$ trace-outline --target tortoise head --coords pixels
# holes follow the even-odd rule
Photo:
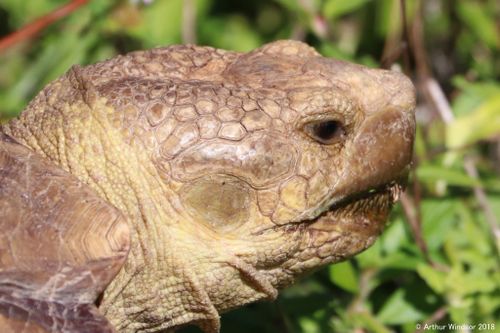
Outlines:
[[[413,86],[407,78],[398,73],[365,67],[319,56],[313,49],[301,43],[288,41],[269,44],[248,54],[239,55],[219,72],[220,82],[212,82],[217,101],[198,96],[194,104],[199,115],[189,130],[170,137],[175,144],[165,141],[155,162],[174,186],[178,201],[186,217],[180,225],[189,241],[181,237],[186,252],[191,256],[192,268],[196,271],[216,308],[223,310],[265,297],[276,298],[276,288],[290,284],[296,277],[323,265],[350,257],[371,245],[383,229],[392,205],[399,196],[411,158],[415,127],[413,111],[415,103]],[[182,141],[192,141],[184,150],[178,147]],[[194,89],[200,83],[192,82]]]
[[[60,164],[92,187],[127,216],[132,230],[132,247],[125,267],[108,288],[100,308],[120,330],[167,328],[194,321],[209,332],[218,330],[218,313],[259,299],[276,297],[278,288],[288,285],[297,277],[323,265],[348,258],[371,245],[383,229],[392,205],[398,198],[411,160],[415,126],[413,110],[415,105],[414,89],[410,81],[400,73],[365,67],[323,57],[307,45],[293,41],[277,41],[248,53],[229,52],[206,47],[177,46],[133,53],[83,68],[76,68],[50,86],[30,105],[31,113],[5,130],[16,137],[38,136],[35,141],[25,138],[24,142]],[[52,116],[51,120],[21,136],[21,128],[38,114]]]

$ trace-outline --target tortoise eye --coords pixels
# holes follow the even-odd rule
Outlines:
[[[337,142],[341,140],[345,137],[345,130],[341,122],[334,120],[326,120],[324,121],[320,121],[314,122],[307,124],[304,128],[307,134],[315,140],[323,144],[332,144]]]

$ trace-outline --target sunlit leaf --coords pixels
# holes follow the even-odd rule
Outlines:
[[[358,323],[364,328],[368,329],[368,332],[379,333],[392,333],[377,317],[368,312],[364,311],[363,312],[359,312],[351,315],[352,320],[354,320]]]
[[[299,0],[273,0],[278,3],[279,3],[287,9],[291,11],[299,11],[300,9]]]
[[[414,307],[405,297],[405,292],[403,289],[399,289],[391,296],[377,315],[377,318],[382,322],[386,324],[399,324],[404,323],[410,321],[417,321],[423,319],[425,315]]]
[[[446,283],[446,275],[444,272],[438,271],[432,267],[423,263],[417,266],[417,271],[420,276],[435,292],[440,293],[444,292]]]
[[[203,24],[203,28],[200,34],[200,39],[204,40],[207,39],[211,40],[213,46],[228,49],[240,51],[248,51],[257,47],[260,46],[261,42],[259,37],[246,18],[239,16],[230,16],[230,17],[210,19]]]
[[[495,15],[487,10],[487,6],[481,6],[480,1],[462,0],[456,2],[457,11],[463,23],[470,27],[477,37],[491,48],[499,48],[500,36],[496,24]]]
[[[382,262],[382,267],[386,268],[407,270],[414,271],[418,265],[421,261],[421,258],[416,256],[410,256],[400,252],[397,252],[385,258]]]
[[[364,5],[373,0],[327,0],[324,4],[322,11],[325,17],[331,19],[353,12],[357,10]]]
[[[359,285],[357,273],[355,269],[350,261],[345,261],[340,263],[329,266],[329,273],[330,279],[333,283],[349,292],[356,293],[358,290],[358,283]]]
[[[440,254],[439,250],[442,246],[446,238],[450,234],[450,230],[454,230],[454,224],[456,221],[456,207],[461,204],[456,201],[449,199],[433,200],[427,199],[422,202],[421,207],[423,236],[426,242],[428,248],[432,256]]]
[[[451,185],[462,186],[467,187],[480,186],[482,185],[480,181],[476,179],[472,178],[466,174],[465,170],[456,170],[444,167],[433,165],[420,166],[417,170],[417,175],[419,179],[424,182],[433,182],[441,180],[446,182]]]
[[[460,92],[452,102],[453,113],[458,117],[472,112],[481,104],[485,101],[495,96],[500,95],[500,83],[493,81],[479,81],[472,82],[468,81],[462,76],[457,76],[453,78],[453,83]]]
[[[182,12],[183,0],[159,0],[154,2],[150,5],[144,7],[141,13],[140,24],[132,26],[130,30],[131,34],[144,41],[145,47],[158,47],[180,42],[180,38],[182,26]]]
[[[450,149],[462,147],[473,143],[479,140],[486,139],[496,135],[500,134],[500,95],[496,95],[483,102],[471,113],[458,118],[447,127],[446,140],[447,145]]]

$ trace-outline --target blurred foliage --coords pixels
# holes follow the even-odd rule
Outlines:
[[[283,292],[276,303],[253,304],[223,316],[222,332],[252,333],[259,332],[315,333],[334,332],[415,332],[418,323],[490,324],[488,332],[500,332],[500,270],[498,225],[489,222],[484,206],[474,195],[474,187],[482,188],[486,194],[486,201],[498,223],[500,212],[500,9],[499,0],[407,0],[406,7],[409,24],[418,16],[422,16],[425,41],[423,49],[433,76],[451,104],[453,119],[446,123],[441,120],[435,106],[422,93],[422,73],[413,65],[408,71],[419,88],[418,127],[415,149],[415,163],[408,191],[422,230],[411,227],[402,208],[398,206],[386,231],[373,247],[351,260],[328,267]],[[301,38],[316,47],[322,54],[378,67],[382,57],[400,47],[402,23],[398,0],[286,0],[264,1],[198,0],[114,1],[94,0],[77,11],[41,32],[35,39],[18,44],[0,55],[0,120],[15,116],[44,85],[69,69],[72,64],[88,64],[132,50],[184,42],[183,36],[197,36],[194,42],[227,49],[246,51],[272,40],[287,38]],[[0,0],[0,35],[6,35],[63,4],[64,0],[38,0],[34,1]],[[473,160],[479,172],[479,178],[471,178],[464,168],[465,160]],[[184,11],[193,12],[193,25],[182,19]],[[424,331],[471,332],[467,330],[436,329]],[[420,235],[424,241],[425,248],[415,240]],[[198,331],[188,327],[183,332]]]

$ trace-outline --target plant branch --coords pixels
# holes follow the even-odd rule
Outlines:
[[[419,211],[416,205],[411,197],[406,193],[401,194],[401,201],[400,201],[406,217],[416,243],[423,255],[425,260],[430,264],[434,266],[430,258],[427,246],[424,239],[422,235],[421,222]]]
[[[412,234],[415,241],[426,261],[433,266],[436,265],[431,261],[426,243],[422,234],[420,206],[420,185],[416,179],[412,187],[413,197],[407,193],[403,193],[401,197],[401,204]],[[400,45],[395,52],[388,52],[389,46],[395,47],[396,44],[394,36],[386,38],[386,45],[382,61],[382,68],[389,68],[395,60],[403,56],[404,71],[408,76],[410,73],[410,69],[411,65],[410,61],[411,53],[408,29],[408,23],[406,9],[406,0],[400,0],[400,10],[402,29],[402,39]],[[413,170],[415,169],[415,165],[418,161],[417,160],[413,166]]]
[[[182,19],[182,40],[184,44],[195,44],[197,40],[196,31],[196,5],[195,1],[191,0],[183,0]]]
[[[56,21],[68,15],[80,7],[86,4],[89,0],[73,0],[68,3],[41,17],[22,27],[18,30],[0,39],[0,53],[2,53],[13,45],[31,38]]]
[[[403,70],[405,74],[409,75],[411,66],[410,57],[408,27],[408,23],[406,7],[406,0],[400,0],[399,5],[401,20],[401,29],[395,33],[388,33],[385,41],[384,50],[381,59],[381,68],[389,69],[395,61],[402,57],[403,57]]]
[[[373,284],[371,282],[373,278],[378,272],[378,270],[374,268],[367,268],[362,270],[360,275],[359,282],[359,290],[355,298],[351,302],[348,306],[347,311],[349,313],[356,313],[365,311],[364,305],[366,300],[369,296],[373,288]]]

